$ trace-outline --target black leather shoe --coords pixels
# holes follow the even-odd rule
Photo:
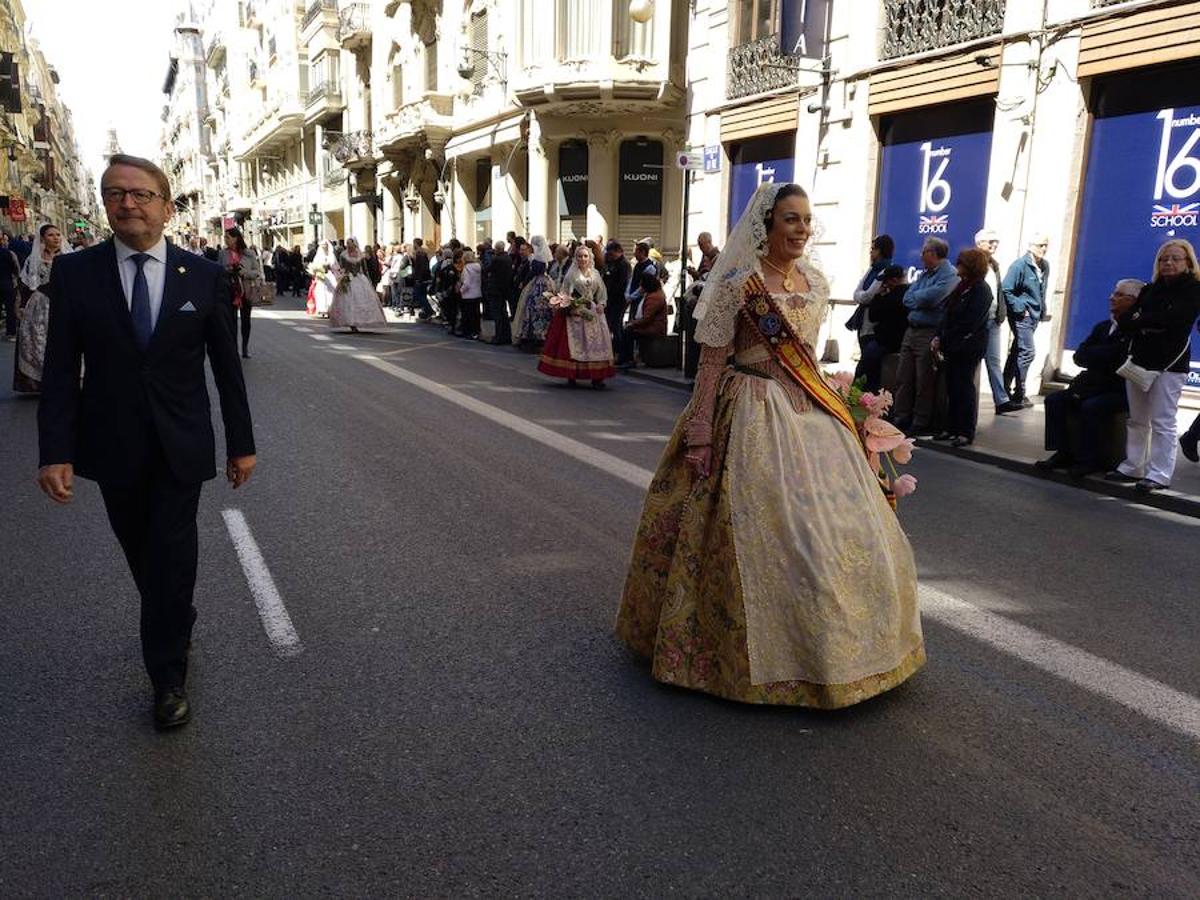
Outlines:
[[[1151,479],[1145,478],[1137,481],[1134,487],[1137,492],[1147,494],[1166,489],[1167,485],[1162,484]]]
[[[1012,412],[1019,412],[1025,408],[1021,402],[1010,400],[996,407],[996,414],[1001,415]]]
[[[1108,471],[1104,476],[1104,480],[1111,482],[1130,485],[1137,483],[1140,479],[1125,474],[1117,470]]]
[[[172,729],[183,725],[190,721],[191,715],[190,705],[183,687],[166,689],[156,694],[154,708],[154,721],[156,729],[160,731]]]
[[[1073,461],[1070,456],[1062,451],[1057,451],[1049,457],[1043,460],[1039,460],[1034,463],[1035,467],[1041,470],[1051,470],[1055,469],[1066,468],[1071,465]]]
[[[1200,462],[1200,437],[1193,435],[1189,432],[1185,432],[1179,439],[1181,451],[1188,460],[1194,463]]]
[[[969,446],[973,443],[973,439],[967,437],[962,435],[959,435],[952,438],[949,445],[954,448],[960,448]]]

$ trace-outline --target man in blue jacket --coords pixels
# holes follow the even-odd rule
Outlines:
[[[920,257],[925,269],[908,288],[903,299],[904,306],[909,310],[908,328],[901,344],[893,411],[894,422],[911,436],[931,434],[932,416],[936,390],[936,364],[931,344],[943,321],[945,300],[960,281],[955,269],[948,261],[949,245],[943,239],[931,237],[925,240]]]
[[[1049,273],[1049,263],[1044,259],[1048,246],[1048,236],[1039,233],[1030,240],[1027,253],[1011,264],[1001,286],[1007,308],[1008,320],[1013,333],[1013,339],[1006,363],[1004,377],[1010,400],[998,408],[998,412],[1010,412],[1030,407],[1032,403],[1026,398],[1025,385],[1028,371],[1035,357],[1034,333],[1045,312]]]

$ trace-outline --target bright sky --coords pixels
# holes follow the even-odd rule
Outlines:
[[[158,155],[160,117],[165,98],[161,90],[166,75],[178,0],[23,0],[28,26],[48,60],[60,74],[59,94],[71,110],[85,166],[98,178],[101,170],[108,129],[115,126],[123,151],[152,158]]]

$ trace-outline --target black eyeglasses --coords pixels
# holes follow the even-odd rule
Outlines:
[[[137,205],[144,206],[151,202],[155,198],[168,199],[162,195],[156,192],[144,189],[137,189],[129,190],[118,188],[106,188],[101,191],[101,195],[105,204],[120,205],[127,195],[132,197]]]

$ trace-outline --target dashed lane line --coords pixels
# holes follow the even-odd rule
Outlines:
[[[248,582],[266,634],[276,653],[282,657],[295,657],[302,652],[301,641],[276,586],[266,563],[242,512],[236,509],[226,509],[221,512]]]

